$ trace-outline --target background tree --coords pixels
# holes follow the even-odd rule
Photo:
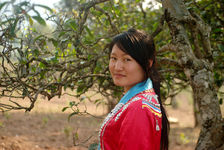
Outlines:
[[[166,22],[168,23],[172,37],[171,45],[175,48],[177,55],[179,59],[178,62],[182,67],[185,74],[188,79],[193,90],[194,96],[194,100],[197,102],[202,122],[201,130],[196,149],[223,149],[224,145],[223,144],[224,135],[222,114],[219,105],[219,101],[217,96],[217,92],[216,84],[214,80],[214,73],[216,69],[214,65],[213,53],[210,42],[210,33],[211,29],[201,18],[201,17],[192,10],[186,8],[183,1],[173,0],[164,0],[163,3],[163,7],[166,12]]]
[[[95,90],[108,98],[108,104],[113,106],[114,97],[120,97],[122,92],[120,88],[113,86],[107,66],[108,62],[108,44],[113,36],[131,27],[145,30],[153,36],[156,42],[159,68],[162,78],[162,95],[164,100],[168,97],[173,97],[179,92],[190,84],[193,90],[194,100],[198,106],[198,110],[202,124],[201,132],[198,143],[197,149],[217,149],[222,147],[223,135],[223,123],[219,103],[222,99],[218,100],[219,89],[223,84],[223,46],[223,12],[215,8],[223,8],[223,3],[221,0],[215,2],[207,0],[197,1],[168,0],[162,1],[163,9],[154,10],[153,7],[143,8],[143,1],[135,0],[126,0],[112,1],[106,0],[82,1],[67,1],[61,1],[63,9],[54,11],[48,7],[41,5],[36,5],[26,2],[7,1],[0,4],[1,17],[0,28],[0,48],[2,49],[0,53],[1,58],[0,91],[1,97],[9,97],[9,101],[0,103],[0,107],[3,111],[15,109],[22,109],[29,111],[33,108],[39,95],[43,95],[50,99],[56,96],[60,96],[68,89],[75,90],[73,95],[78,97],[90,89]],[[55,29],[52,33],[48,34],[39,31],[35,25],[34,20],[42,25],[46,26],[46,22],[36,9],[38,7],[44,8],[49,11],[47,19],[55,24]],[[24,106],[17,102],[17,98],[22,98],[30,102],[30,106]],[[73,114],[80,113],[76,102],[71,102],[69,107],[65,109],[73,107],[77,108]],[[69,3],[74,3],[74,8],[71,4],[68,8]],[[211,9],[216,15],[211,14]],[[210,31],[212,36],[210,41]],[[102,101],[95,101],[98,103]]]

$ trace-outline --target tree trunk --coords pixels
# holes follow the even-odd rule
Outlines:
[[[162,4],[165,11],[165,18],[167,23],[169,27],[172,38],[171,44],[175,46],[179,64],[183,69],[186,76],[190,82],[192,89],[193,89],[194,99],[197,103],[199,108],[201,123],[202,123],[201,128],[200,135],[197,143],[196,150],[215,150],[221,148],[224,144],[224,124],[222,118],[220,107],[214,82],[213,77],[213,63],[208,60],[209,56],[211,56],[211,48],[209,38],[210,28],[203,21],[198,15],[193,12],[189,12],[184,4],[183,0],[163,0]],[[194,39],[202,44],[196,43],[198,42],[190,43],[189,38]],[[194,49],[192,49],[191,45],[194,45]]]
[[[191,80],[191,84],[195,97],[196,100],[199,107],[200,115],[202,122],[201,130],[196,149],[199,150],[214,150],[222,146],[224,142],[224,138],[223,125],[220,107],[216,92],[215,92],[214,88],[213,81],[209,81],[213,78],[212,76],[212,72],[208,70],[204,69],[204,70],[197,71],[197,73],[193,76]]]
[[[194,127],[200,127],[201,125],[200,113],[197,101],[196,102],[197,98],[197,94],[194,94],[193,92],[193,104],[194,118]]]

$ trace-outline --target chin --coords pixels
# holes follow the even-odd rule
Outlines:
[[[123,86],[120,82],[116,81],[118,82],[114,81],[114,84],[117,86]]]

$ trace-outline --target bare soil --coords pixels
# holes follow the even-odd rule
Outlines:
[[[106,107],[104,106],[97,107],[89,102],[85,103],[89,112],[100,117],[98,119],[88,115],[76,116],[71,117],[70,121],[68,121],[68,117],[71,111],[61,112],[62,108],[68,105],[68,103],[71,98],[66,96],[59,99],[57,98],[50,101],[43,100],[39,100],[34,110],[28,113],[24,113],[23,111],[12,111],[0,114],[0,150],[85,150],[89,149],[90,145],[94,143],[98,143],[98,131],[106,112]],[[175,110],[171,105],[166,106],[169,118],[174,118],[177,122],[171,122],[170,141],[170,150],[194,150],[200,130],[199,128],[194,128],[194,121],[191,94],[183,92],[176,97],[176,106]]]

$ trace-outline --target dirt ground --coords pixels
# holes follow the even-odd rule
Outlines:
[[[35,109],[28,113],[24,113],[23,111],[13,111],[0,114],[0,150],[89,150],[90,145],[98,142],[98,131],[106,112],[106,108],[102,106],[98,107],[87,102],[86,104],[88,112],[102,117],[96,118],[87,115],[77,116],[72,116],[69,122],[68,117],[70,113],[66,111],[64,112],[61,111],[63,107],[67,106],[71,98],[67,96],[60,98],[61,99],[56,98],[50,101],[41,100],[36,104]],[[192,102],[191,94],[183,92],[176,97],[177,108],[173,109],[170,105],[166,106],[169,118],[177,122],[171,123],[170,140],[170,150],[193,150],[197,141],[200,129],[194,128]]]

